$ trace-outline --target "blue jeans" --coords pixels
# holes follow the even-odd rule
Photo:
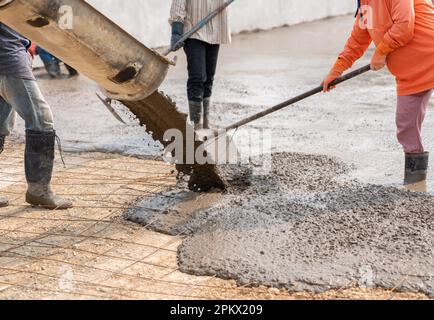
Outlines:
[[[8,75],[0,75],[0,135],[4,136],[8,136],[14,128],[16,113],[25,121],[25,126],[26,130],[30,130],[42,132],[50,132],[54,130],[53,117],[50,107],[43,96],[36,81],[32,80],[25,80]]]

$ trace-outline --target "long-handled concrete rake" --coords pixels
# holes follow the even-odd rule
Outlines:
[[[225,161],[236,161],[239,154],[233,153],[238,149],[231,143],[232,139],[229,138],[229,132],[235,130],[252,122],[260,119],[294,104],[323,91],[323,86],[319,86],[315,88],[270,108],[253,115],[238,122],[230,125],[225,128],[220,129],[214,132],[214,136],[208,137],[206,142],[204,143],[203,147],[215,162],[219,163],[222,158]],[[332,87],[361,75],[371,70],[370,64],[363,67],[358,69],[357,69],[342,76],[333,81],[329,86]]]
[[[294,104],[323,91],[323,86],[319,86],[311,90],[279,104],[275,106],[251,116],[238,122],[231,125],[221,130],[222,133],[227,133],[227,132],[241,127],[254,121],[276,112]],[[333,87],[348,80],[352,79],[371,70],[371,66],[369,65],[364,66],[364,67],[357,69],[338,78],[331,83],[329,87]]]

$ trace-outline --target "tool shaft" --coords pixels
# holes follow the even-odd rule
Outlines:
[[[247,118],[229,126],[225,128],[225,131],[229,131],[240,127],[262,118],[268,115],[294,104],[323,91],[323,86],[319,86],[315,88],[298,96],[286,101],[279,104],[273,107],[251,116]],[[361,68],[351,72],[338,78],[331,83],[330,87],[337,85],[365,73],[371,70],[370,64]]]

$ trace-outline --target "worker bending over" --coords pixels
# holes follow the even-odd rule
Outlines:
[[[195,33],[190,39],[186,40],[185,44],[180,44],[177,49],[184,45],[184,49],[187,56],[188,71],[187,95],[188,93],[190,120],[194,125],[196,130],[210,128],[209,115],[214,78],[218,59],[220,44],[227,44],[231,42],[231,33],[228,23],[227,8],[213,19],[203,28]],[[225,0],[173,0],[171,10],[170,21],[172,28],[172,48],[181,39],[182,35],[198,23],[210,13],[214,11],[224,4]]]
[[[18,113],[25,122],[26,134],[25,159],[25,171],[28,188],[26,195],[26,200],[29,204],[50,209],[66,209],[72,207],[72,203],[55,195],[51,188],[51,182],[54,160],[54,153],[56,134],[53,128],[53,117],[49,106],[42,95],[32,71],[32,63],[30,55],[27,51],[31,43],[4,24],[0,23],[0,154],[4,148],[5,137],[10,134],[15,122],[15,113]],[[0,197],[0,207],[8,206],[8,202],[6,198]]]
[[[376,46],[376,51],[372,58],[371,65],[372,70],[377,71],[387,65],[391,73],[396,77],[397,85],[397,111],[396,120],[398,140],[404,148],[406,161],[405,166],[405,184],[410,184],[426,180],[427,174],[429,153],[425,151],[422,141],[421,132],[427,108],[434,86],[434,7],[431,0],[359,0],[357,16],[352,33],[346,44],[344,51],[340,54],[335,64],[324,81],[324,91],[328,91],[330,83],[353,65],[365,52],[373,41]]]

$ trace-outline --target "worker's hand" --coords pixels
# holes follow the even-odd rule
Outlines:
[[[336,87],[334,86],[330,87],[330,84],[335,80],[341,76],[345,70],[346,70],[351,66],[347,66],[347,64],[344,60],[339,58],[334,65],[327,76],[322,82],[323,90],[324,93],[328,92]]]
[[[387,55],[394,51],[388,45],[383,42],[378,45],[374,54],[371,60],[371,70],[376,71],[380,70],[386,66],[387,62]]]
[[[180,22],[173,22],[172,25],[172,31],[171,44],[171,48],[173,51],[177,51],[178,50],[184,46],[184,42],[178,43],[182,37],[183,36],[184,24]]]
[[[384,55],[376,51],[371,60],[371,70],[376,71],[380,70],[386,66],[387,60],[387,55]]]
[[[341,74],[331,71],[330,72],[327,76],[322,83],[323,87],[323,91],[324,93],[328,92],[336,87],[337,86],[330,86],[331,83],[341,75]]]
[[[29,47],[28,52],[30,55],[32,59],[37,55],[36,48],[36,46],[37,45],[33,44]]]

